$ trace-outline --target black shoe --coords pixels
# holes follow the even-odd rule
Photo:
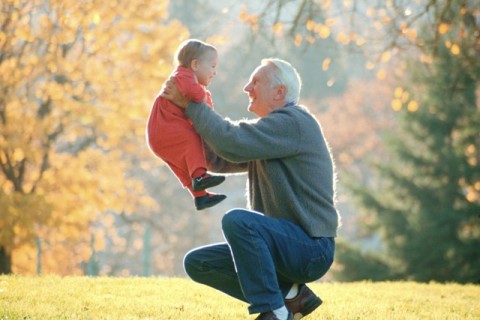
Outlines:
[[[192,187],[193,191],[199,191],[216,186],[220,184],[225,180],[225,176],[216,176],[205,173],[201,176],[193,179],[192,182]]]
[[[304,283],[299,286],[299,291],[296,297],[291,299],[285,299],[285,304],[288,310],[293,313],[294,319],[297,320],[303,318],[311,313],[321,305],[323,301],[310,290]]]
[[[199,197],[195,197],[194,202],[197,210],[202,210],[213,206],[219,203],[225,199],[226,199],[226,196],[222,194],[207,194],[207,195]]]
[[[279,320],[277,316],[271,311],[266,313],[262,313],[254,320]],[[287,320],[292,320],[294,319],[292,313],[289,313]]]

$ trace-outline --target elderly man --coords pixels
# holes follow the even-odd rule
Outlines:
[[[248,303],[250,313],[260,313],[257,319],[269,320],[299,319],[315,310],[323,302],[304,284],[321,278],[328,270],[333,262],[335,245],[334,240],[340,220],[334,203],[335,183],[334,167],[330,151],[319,124],[306,108],[298,105],[301,81],[297,72],[288,62],[277,59],[264,59],[260,66],[256,68],[244,90],[249,96],[248,110],[257,115],[259,119],[234,122],[224,119],[203,103],[198,104],[190,102],[178,92],[171,82],[167,83],[162,94],[180,107],[186,108],[186,114],[215,156],[210,157],[210,169],[221,173],[248,171],[248,185],[249,209],[233,209],[226,213],[222,220],[222,228],[226,242],[194,249],[186,255],[184,262],[186,272],[195,281],[207,285]]]

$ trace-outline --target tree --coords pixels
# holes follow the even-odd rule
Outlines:
[[[448,27],[461,32],[443,33],[432,50],[428,63],[414,60],[408,68],[411,84],[396,89],[392,106],[399,111],[400,130],[389,138],[390,162],[378,164],[378,175],[369,189],[356,184],[353,189],[371,222],[369,227],[381,232],[386,246],[391,268],[405,278],[421,281],[444,281],[477,282],[480,278],[480,229],[479,225],[480,199],[480,173],[478,166],[480,159],[480,138],[477,131],[480,126],[480,112],[476,95],[478,86],[480,67],[469,59],[476,46],[471,46],[471,36],[475,34],[476,24],[466,18],[463,24]],[[444,13],[442,19],[449,21],[461,10],[453,5]]]
[[[171,69],[170,61],[176,46],[187,34],[178,22],[160,23],[166,16],[167,1],[117,1],[114,8],[110,2],[94,1],[6,1],[0,4],[0,259],[0,273],[12,272],[12,265],[20,271],[28,269],[28,258],[34,251],[35,239],[40,238],[48,246],[43,251],[49,264],[45,270],[62,273],[79,271],[81,262],[88,260],[90,236],[89,227],[108,209],[118,212],[133,213],[140,207],[147,211],[155,206],[152,199],[144,193],[143,183],[136,177],[129,176],[129,168],[133,163],[145,166],[151,165],[145,159],[151,156],[144,144],[144,128],[150,105],[160,85]],[[11,258],[15,252],[19,253],[17,263]]]

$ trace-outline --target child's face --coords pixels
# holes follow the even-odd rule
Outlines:
[[[218,56],[216,51],[209,50],[198,60],[195,67],[194,66],[194,71],[197,77],[199,83],[205,86],[208,86],[215,75],[216,77],[216,72],[217,60]]]

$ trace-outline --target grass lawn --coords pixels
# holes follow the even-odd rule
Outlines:
[[[0,319],[39,319],[43,320],[56,319],[154,319],[207,320],[254,319],[257,315],[248,315],[247,305],[214,290],[182,278],[101,278],[44,276],[40,277],[0,276]],[[358,282],[356,283],[314,283],[309,285],[324,301],[323,305],[305,319],[309,320],[324,319],[480,319],[480,285],[440,284],[422,284],[410,282]]]

